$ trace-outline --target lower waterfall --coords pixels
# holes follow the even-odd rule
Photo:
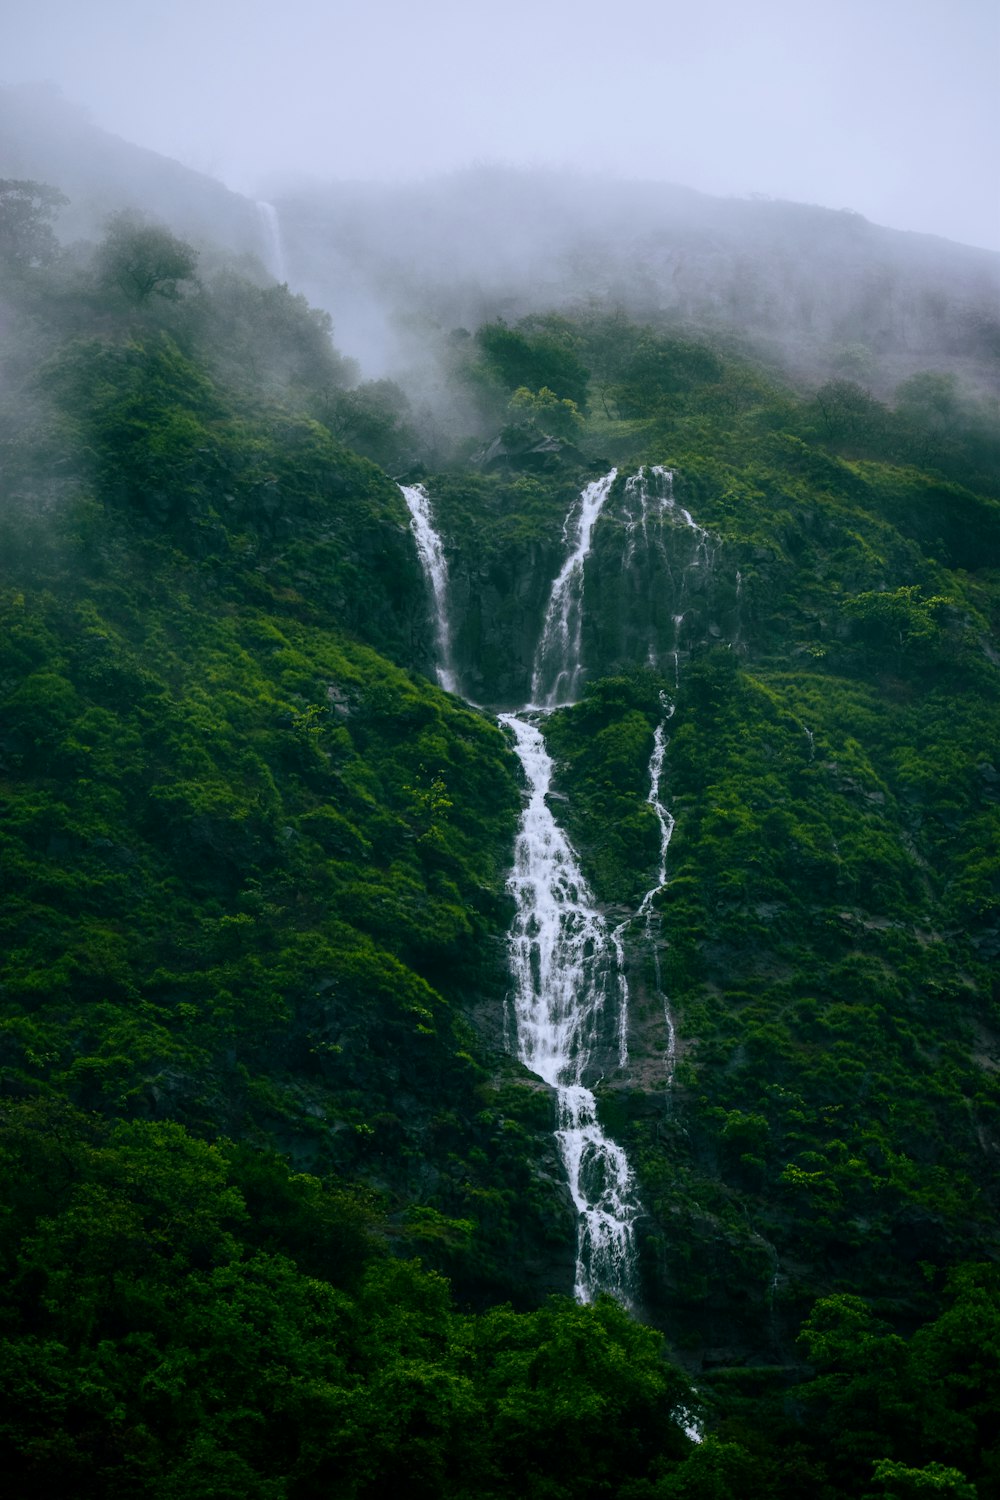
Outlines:
[[[633,1176],[623,1150],[606,1136],[598,1121],[595,1096],[583,1081],[596,1040],[618,1021],[627,994],[614,943],[568,843],[545,802],[553,769],[541,732],[530,720],[506,713],[499,720],[511,730],[530,792],[515,845],[514,867],[509,882],[517,907],[509,939],[519,1060],[557,1090],[557,1141],[579,1217],[574,1291],[579,1300],[589,1302],[602,1291],[630,1305],[636,1293],[634,1223],[640,1211]]]

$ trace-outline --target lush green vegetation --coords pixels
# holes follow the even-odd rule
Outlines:
[[[567,825],[599,897],[626,916],[653,880],[660,830],[646,799],[654,727],[672,710],[662,795],[675,815],[658,958],[630,939],[637,1076],[605,1081],[600,1105],[636,1163],[646,1212],[641,1245],[648,1328],[607,1302],[587,1309],[545,1294],[571,1288],[573,1219],[551,1140],[552,1100],[503,1050],[505,882],[519,799],[513,760],[492,720],[432,687],[429,608],[399,491],[381,469],[435,450],[395,384],[356,385],[323,317],[285,289],[198,257],[165,227],[117,215],[102,245],[57,252],[50,228],[56,190],[0,183],[0,248],[6,265],[0,598],[3,1248],[3,1467],[16,1494],[206,1496],[705,1497],[989,1496],[999,1482],[996,1195],[998,874],[997,438],[986,403],[932,372],[906,381],[891,409],[845,382],[799,397],[743,349],[597,312],[489,325],[451,344],[450,375],[480,421],[428,483],[450,555],[456,654],[472,698],[522,702],[567,510],[586,477],[621,466],[588,565],[584,700],[547,721]],[[623,481],[641,463],[663,463],[710,542],[661,512],[639,526]],[[675,1085],[664,1092],[662,986],[681,1037]],[[707,1438],[691,1444],[682,1413],[702,1405]],[[699,1387],[666,1362],[660,1326]]]
[[[777,1366],[795,1362],[794,1338],[817,1294],[862,1298],[904,1336],[948,1305],[947,1277],[968,1257],[996,1258],[998,843],[996,744],[1000,743],[1000,684],[991,637],[997,618],[996,426],[986,406],[931,378],[907,381],[894,411],[841,385],[805,401],[780,388],[742,355],[605,319],[576,324],[577,352],[593,372],[586,450],[596,464],[654,459],[675,470],[674,495],[710,533],[709,541],[652,510],[642,542],[620,478],[597,528],[588,575],[584,655],[594,674],[581,704],[550,719],[545,732],[560,765],[561,811],[598,893],[621,914],[634,909],[656,868],[660,829],[646,799],[654,726],[671,712],[662,795],[676,818],[666,888],[657,899],[663,945],[657,969],[638,946],[632,954],[633,1058],[646,1087],[610,1080],[600,1094],[608,1123],[631,1148],[654,1224],[644,1246],[648,1284],[679,1347],[710,1345],[716,1388],[766,1398],[766,1380],[729,1367],[750,1352]],[[830,1459],[830,1482],[858,1494],[879,1457],[886,1493],[911,1494],[976,1478],[988,1493],[993,1471],[972,1438],[963,1452],[933,1438],[910,1396],[899,1448],[855,1407],[854,1469]],[[652,1104],[647,1081],[666,1045],[659,985],[678,1025],[680,1058],[672,1094]],[[868,414],[864,425],[830,421],[831,401],[851,399]],[[955,397],[949,426],[929,422],[924,397]]]
[[[299,1173],[260,1149],[198,1139],[175,1122],[116,1123],[35,1101],[7,1109],[1,1134],[10,1242],[2,1306],[5,1327],[22,1335],[1,1345],[5,1394],[0,1441],[10,1493],[182,1496],[373,1496],[402,1491],[422,1497],[605,1494],[623,1478],[643,1476],[652,1460],[681,1462],[690,1445],[672,1414],[687,1385],[662,1362],[659,1336],[635,1324],[611,1301],[587,1311],[561,1300],[529,1314],[498,1306],[479,1318],[455,1311],[446,1281],[414,1262],[388,1258],[373,1237],[378,1218],[360,1193]]]

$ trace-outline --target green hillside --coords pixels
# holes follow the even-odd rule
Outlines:
[[[443,437],[390,381],[364,383],[331,345],[329,319],[252,266],[197,254],[163,226],[120,213],[99,243],[59,248],[47,230],[57,200],[2,184],[0,802],[3,902],[0,1147],[4,1156],[1,1461],[14,1495],[308,1497],[822,1497],[991,1496],[1000,1484],[997,1172],[1000,747],[1000,449],[995,404],[933,368],[904,380],[891,404],[844,380],[798,392],[737,341],[595,308],[493,323],[437,341],[440,380],[467,426]],[[642,1202],[639,1314],[572,1302],[575,1213],[555,1147],[553,1094],[513,1057],[507,1003],[508,876],[520,803],[518,765],[491,711],[523,704],[568,512],[583,484],[618,468],[586,565],[582,701],[544,721],[559,775],[555,807],[601,903],[623,926],[630,991],[630,1067],[608,1070],[597,1089],[605,1129],[629,1151]],[[455,663],[470,704],[434,687],[433,611],[397,482],[422,481],[448,556]],[[668,737],[660,794],[676,823],[648,927],[634,918],[659,856],[648,769],[657,724]],[[637,473],[672,475],[640,515]]]

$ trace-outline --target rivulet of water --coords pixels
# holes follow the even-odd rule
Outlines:
[[[653,956],[656,987],[662,1001],[667,1037],[667,1048],[665,1061],[666,1081],[668,1085],[672,1084],[676,1065],[676,1027],[668,998],[663,991],[659,949],[653,929],[655,915],[654,900],[667,883],[667,866],[668,852],[675,825],[675,818],[661,799],[661,785],[667,740],[665,723],[660,723],[654,733],[654,744],[649,765],[649,792],[646,800],[657,818],[660,834],[659,864],[655,884],[645,893],[636,915],[643,920],[647,945]],[[668,719],[673,715],[673,705],[666,705]]]

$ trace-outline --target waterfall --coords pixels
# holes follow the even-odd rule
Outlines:
[[[634,559],[640,535],[646,549],[654,544],[670,582],[675,606],[683,607],[671,615],[672,633],[671,654],[675,691],[680,685],[681,635],[688,606],[689,578],[714,566],[717,542],[674,497],[674,471],[660,465],[642,467],[625,481],[621,511],[624,525],[623,571],[627,572]],[[660,855],[656,881],[644,896],[633,918],[621,923],[613,935],[620,952],[624,952],[624,934],[633,921],[642,920],[646,948],[652,955],[657,994],[662,1002],[667,1041],[664,1063],[667,1087],[673,1083],[677,1051],[676,1026],[667,995],[663,992],[660,954],[654,930],[656,914],[653,902],[667,880],[667,856],[675,819],[659,795],[667,740],[666,725],[675,710],[672,701],[660,694],[665,716],[655,732],[648,772],[649,791],[646,799],[658,821],[660,836]],[[694,541],[677,550],[667,547],[662,523],[691,532]],[[646,656],[651,666],[656,666],[655,628]],[[742,575],[736,572],[737,609],[742,589]]]
[[[277,282],[287,284],[288,274],[284,253],[278,211],[272,203],[257,200],[256,206],[260,220],[265,246],[264,262]]]
[[[634,1295],[634,1223],[640,1211],[632,1173],[623,1150],[607,1137],[597,1119],[596,1099],[584,1081],[595,1045],[625,1004],[625,983],[611,937],[568,843],[545,802],[553,769],[540,729],[524,718],[505,713],[499,721],[510,728],[525,775],[529,794],[515,845],[515,860],[508,886],[515,898],[516,912],[509,939],[519,1058],[557,1091],[557,1141],[579,1217],[574,1295],[584,1303],[607,1291],[629,1305]]]
[[[413,533],[420,561],[431,588],[435,609],[435,628],[438,659],[436,670],[439,684],[446,691],[457,694],[459,690],[457,678],[452,662],[451,639],[448,611],[448,585],[447,566],[440,537],[432,524],[429,495],[421,484],[399,487],[410,513]]]
[[[557,1091],[557,1141],[578,1215],[575,1296],[585,1302],[606,1291],[631,1306],[636,1292],[634,1225],[641,1211],[633,1175],[624,1151],[606,1135],[598,1120],[596,1100],[590,1086],[596,1049],[615,1033],[621,1067],[627,1060],[627,989],[620,927],[611,932],[547,803],[553,769],[540,729],[530,719],[507,713],[500,720],[511,730],[528,787],[509,885],[517,908],[509,940],[519,1058]],[[584,572],[594,526],[618,474],[616,469],[586,486],[567,516],[563,531],[568,554],[553,584],[533,667],[529,713],[535,715],[572,703],[582,675],[581,648]]]
[[[624,567],[628,566],[634,554],[638,526],[648,546],[650,518],[652,514],[692,531],[695,539],[695,552],[689,566],[711,566],[714,561],[716,544],[710,533],[694,520],[689,510],[679,504],[673,494],[674,471],[660,465],[651,465],[648,469],[641,467],[626,483],[626,545],[624,553]],[[666,559],[666,551],[662,536],[658,531],[656,542],[658,550]],[[636,501],[640,508],[637,516],[635,508]]]
[[[584,564],[590,549],[592,531],[618,472],[614,468],[608,474],[586,486],[567,517],[562,533],[571,547],[552,588],[534,664],[531,687],[531,704],[549,709],[572,704],[582,674],[581,647]]]
[[[653,811],[659,825],[660,841],[658,869],[653,885],[646,891],[635,913],[620,923],[611,934],[621,973],[625,973],[625,933],[634,922],[642,922],[643,939],[647,950],[652,954],[656,991],[662,1003],[667,1039],[664,1063],[665,1079],[668,1089],[672,1083],[676,1064],[676,1027],[668,999],[663,991],[660,956],[654,929],[656,915],[653,902],[667,882],[667,856],[676,821],[660,797],[660,791],[667,743],[666,724],[673,715],[674,706],[664,693],[660,695],[666,718],[654,730],[654,741],[648,768],[649,789],[646,801]],[[628,1063],[627,1040],[627,1012],[628,996],[627,983],[624,979],[619,1036],[619,1066],[624,1069]]]
[[[662,986],[653,929],[655,898],[666,882],[667,855],[675,821],[660,796],[671,704],[664,698],[665,719],[654,732],[647,801],[659,823],[660,851],[656,877],[633,916],[610,932],[568,841],[547,806],[554,767],[536,720],[554,708],[571,705],[582,674],[581,648],[584,572],[594,527],[617,475],[615,470],[586,486],[567,516],[563,531],[568,553],[552,587],[533,667],[530,706],[498,720],[510,733],[524,773],[527,790],[508,886],[516,906],[508,942],[517,1051],[521,1061],[555,1090],[557,1105],[556,1139],[578,1215],[575,1294],[584,1303],[606,1291],[631,1307],[636,1299],[635,1224],[641,1212],[634,1176],[624,1152],[600,1127],[593,1087],[598,1051],[616,1036],[619,1066],[627,1065],[627,987],[623,934],[632,921],[641,920],[654,960],[667,1028],[667,1078],[672,1079],[676,1050],[674,1022]],[[439,681],[447,690],[458,691],[451,653],[446,562],[423,486],[399,486],[409,509],[418,553],[434,599]],[[672,497],[672,471],[656,466],[627,480],[624,499],[630,542],[639,529],[647,542],[652,507],[695,533],[696,548],[690,567],[711,561],[709,536]],[[673,616],[675,671],[683,614]]]

